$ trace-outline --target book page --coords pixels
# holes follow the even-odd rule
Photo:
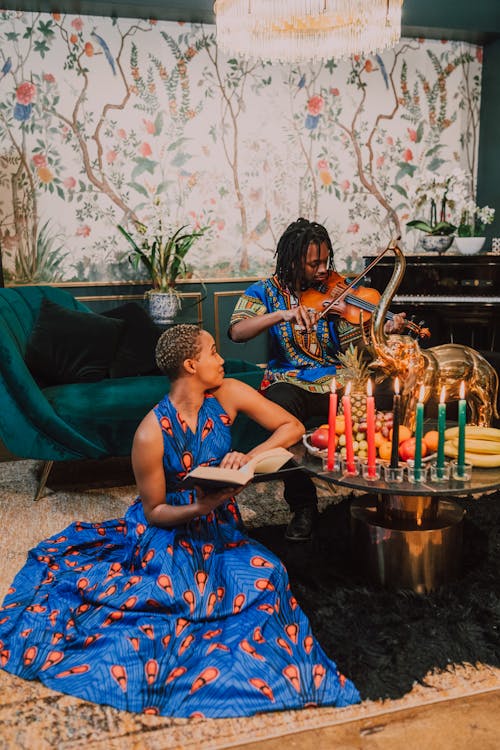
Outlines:
[[[254,472],[259,474],[272,473],[277,471],[288,461],[294,457],[292,453],[283,448],[277,448],[264,452],[255,458]],[[245,466],[243,466],[240,470],[241,471],[245,470]]]

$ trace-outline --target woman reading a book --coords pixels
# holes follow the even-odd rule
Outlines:
[[[197,464],[239,468],[270,449],[291,446],[303,432],[301,422],[242,382],[224,378],[223,362],[209,333],[194,326],[180,325],[163,332],[157,345],[158,366],[171,380],[171,392],[144,418],[135,435],[132,457],[139,495],[124,517],[97,524],[77,523],[38,545],[15,580],[0,612],[0,663],[8,671],[30,680],[37,678],[51,688],[95,702],[131,711],[179,717],[229,717],[315,705],[345,706],[360,700],[354,684],[342,676],[312,635],[308,621],[291,592],[285,568],[276,556],[245,534],[231,487],[210,491],[182,486],[184,478]],[[272,432],[269,438],[245,455],[231,451],[231,423],[241,410]]]

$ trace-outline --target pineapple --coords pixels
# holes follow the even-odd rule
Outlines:
[[[357,425],[364,420],[366,420],[366,398],[367,382],[370,376],[368,366],[364,356],[364,351],[357,346],[351,344],[345,352],[337,354],[340,366],[336,377],[344,388],[347,382],[351,382],[351,395],[352,416],[353,424]],[[338,410],[342,412],[341,401]]]

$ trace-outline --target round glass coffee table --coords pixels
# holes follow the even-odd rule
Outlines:
[[[383,479],[368,480],[358,475],[349,475],[339,471],[331,472],[325,471],[322,458],[311,455],[302,444],[291,449],[297,462],[303,470],[324,481],[364,493],[351,501],[351,536],[353,556],[359,563],[367,578],[373,582],[389,588],[407,588],[420,593],[426,593],[457,578],[460,574],[462,555],[462,523],[465,511],[454,497],[479,494],[500,489],[500,468],[474,468],[469,481],[452,479],[438,482],[388,482]]]

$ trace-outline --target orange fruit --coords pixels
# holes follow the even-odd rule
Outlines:
[[[439,434],[437,430],[430,430],[424,434],[423,439],[429,451],[433,452],[437,451]]]
[[[398,440],[398,444],[412,437],[412,433],[410,429],[404,425],[400,425],[399,428]],[[389,434],[390,440],[392,440],[393,430],[391,429]]]
[[[384,441],[384,438],[381,432],[377,431],[379,432],[375,432],[374,439],[375,446],[378,448]]]
[[[345,431],[345,417],[342,415],[337,415],[336,419],[335,430],[336,434],[339,435],[344,433]]]
[[[389,460],[391,455],[391,447],[392,449],[391,441],[385,439],[378,447],[378,454],[381,460]]]

